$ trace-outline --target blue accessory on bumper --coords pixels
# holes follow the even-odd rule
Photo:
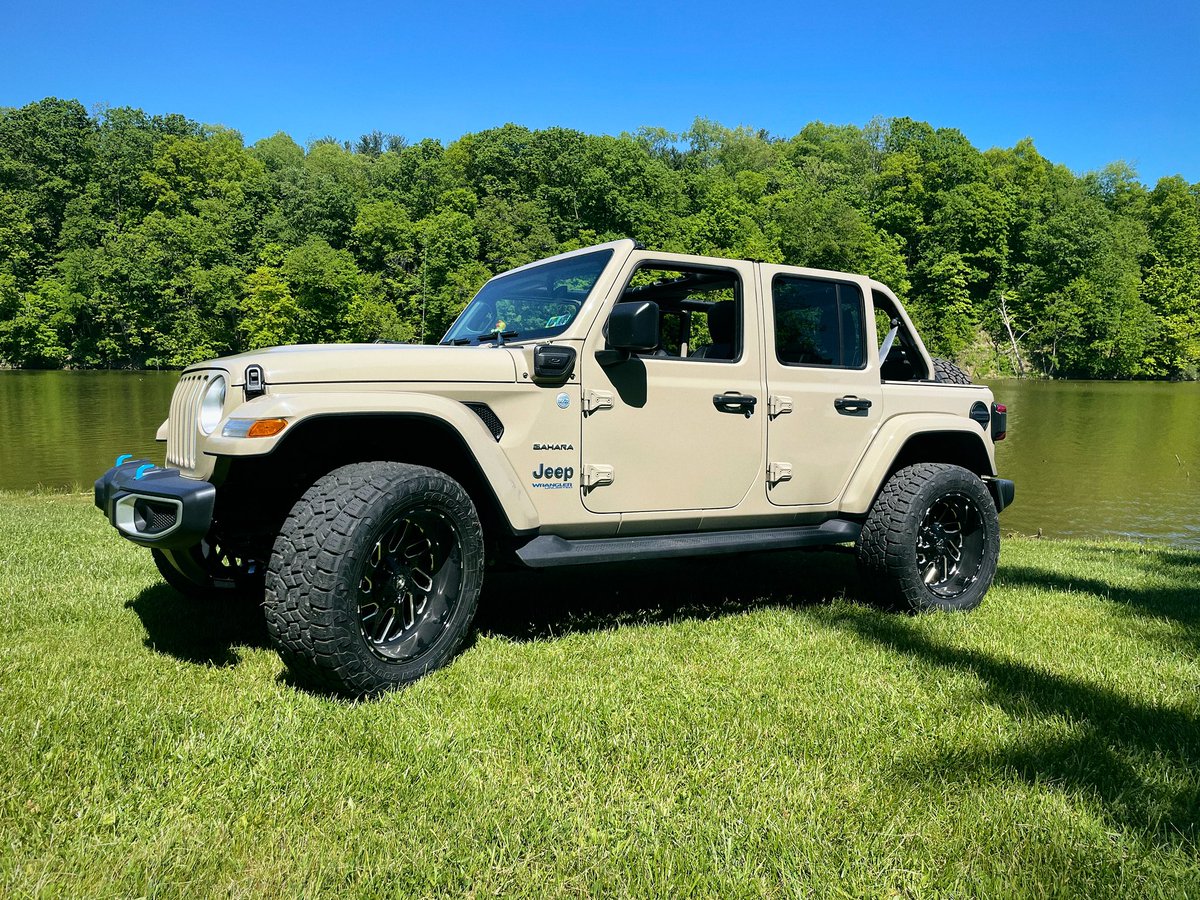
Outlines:
[[[209,531],[216,497],[216,487],[209,482],[182,477],[177,469],[159,469],[145,459],[133,459],[125,453],[117,459],[117,464],[98,479],[94,486],[95,505],[104,512],[112,525],[126,538],[141,545],[169,549],[181,549],[198,543]]]

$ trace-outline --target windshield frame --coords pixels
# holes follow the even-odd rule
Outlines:
[[[601,246],[521,267],[489,280],[467,304],[442,337],[440,344],[473,344],[477,343],[552,339],[563,334],[579,321],[581,313],[613,261],[615,247]],[[551,326],[521,328],[499,317],[498,305],[515,299],[525,300],[535,304],[573,305],[573,310],[549,318],[565,318]],[[574,277],[591,277],[591,282],[585,290],[573,291],[559,283],[549,288],[556,293],[537,296],[513,297],[527,284],[531,290],[545,289],[545,285],[538,286],[537,281],[547,282],[556,270],[566,273],[583,268],[587,274]]]

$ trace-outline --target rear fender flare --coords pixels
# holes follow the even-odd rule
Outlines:
[[[982,476],[996,475],[993,455],[978,424],[961,416],[936,413],[900,414],[887,420],[877,432],[845,490],[840,505],[840,511],[849,514],[866,514],[883,484],[893,470],[895,462],[910,441],[924,435],[954,435],[978,444],[978,451],[987,465],[968,467],[987,469],[976,473]],[[949,459],[936,461],[955,462]]]

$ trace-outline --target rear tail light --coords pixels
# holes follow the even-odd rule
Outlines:
[[[992,436],[994,443],[1005,439],[1007,432],[1007,408],[1004,404],[992,403]]]

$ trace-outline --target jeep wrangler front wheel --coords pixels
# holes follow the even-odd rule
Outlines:
[[[391,462],[372,462],[344,466],[319,479],[293,507],[276,541],[267,574],[265,609],[269,633],[286,665],[306,684],[348,695],[366,696],[404,685],[447,663],[461,646],[475,613],[482,580],[484,554],[481,528],[473,503],[459,484],[437,470]]]
[[[972,472],[955,465],[924,463],[901,469],[888,480],[872,507],[859,538],[857,552],[861,570],[871,595],[889,605],[904,606],[917,611],[936,610],[958,611],[971,609],[979,605],[994,579],[999,553],[999,527],[997,510],[983,482]]]

